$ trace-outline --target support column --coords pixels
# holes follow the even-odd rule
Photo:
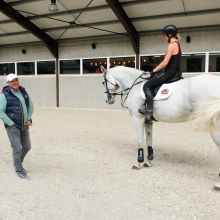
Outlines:
[[[140,55],[138,54],[136,54],[136,69],[140,69]]]
[[[56,58],[55,63],[55,67],[56,81],[56,107],[59,107],[59,70],[58,66],[59,68],[58,62],[58,58]]]

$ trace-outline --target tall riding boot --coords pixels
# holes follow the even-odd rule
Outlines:
[[[147,86],[147,89],[146,87],[144,91],[146,99],[146,100],[143,106],[141,106],[141,108],[139,110],[140,113],[149,115],[151,118],[153,115],[153,95],[150,89]],[[146,105],[147,103],[147,107]]]

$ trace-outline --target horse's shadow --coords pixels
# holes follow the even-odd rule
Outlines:
[[[206,169],[207,167],[211,167],[215,168],[216,164],[220,164],[219,162],[220,158],[218,158],[218,154],[216,157],[214,150],[210,149],[210,154],[204,153],[203,152],[195,151],[195,149],[189,150],[191,149],[184,149],[180,146],[176,145],[175,147],[169,147],[162,145],[155,145],[154,147],[153,145],[154,153],[154,159],[152,163],[156,162],[169,164],[173,166],[184,165],[190,166],[193,167]],[[118,148],[119,154],[121,155],[132,156],[132,158],[137,151],[133,144],[129,143],[128,139],[123,145],[123,147]],[[145,154],[147,154],[146,147],[145,149]],[[130,150],[128,151],[128,145]],[[124,147],[124,145],[127,146],[127,147]],[[131,153],[132,151],[132,155],[130,155]]]
[[[165,149],[162,147],[157,146],[155,147],[154,148],[154,159],[163,163],[172,164],[170,165],[175,166],[183,164],[188,166],[207,169],[207,167],[215,167],[218,162],[216,159],[211,156],[204,153],[204,154],[197,151],[187,151],[177,147],[176,149],[172,148],[169,148],[169,152],[167,148]]]

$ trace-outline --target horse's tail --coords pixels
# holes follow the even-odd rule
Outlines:
[[[197,111],[190,116],[190,120],[193,120],[195,129],[198,130],[206,131],[210,132],[215,128],[218,118],[219,120],[220,114],[220,97],[219,97],[210,101],[207,105],[203,106],[203,109],[199,111]]]

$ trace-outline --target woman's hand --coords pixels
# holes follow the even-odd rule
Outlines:
[[[27,120],[26,123],[27,128],[28,127],[32,125],[32,124],[31,120]]]

